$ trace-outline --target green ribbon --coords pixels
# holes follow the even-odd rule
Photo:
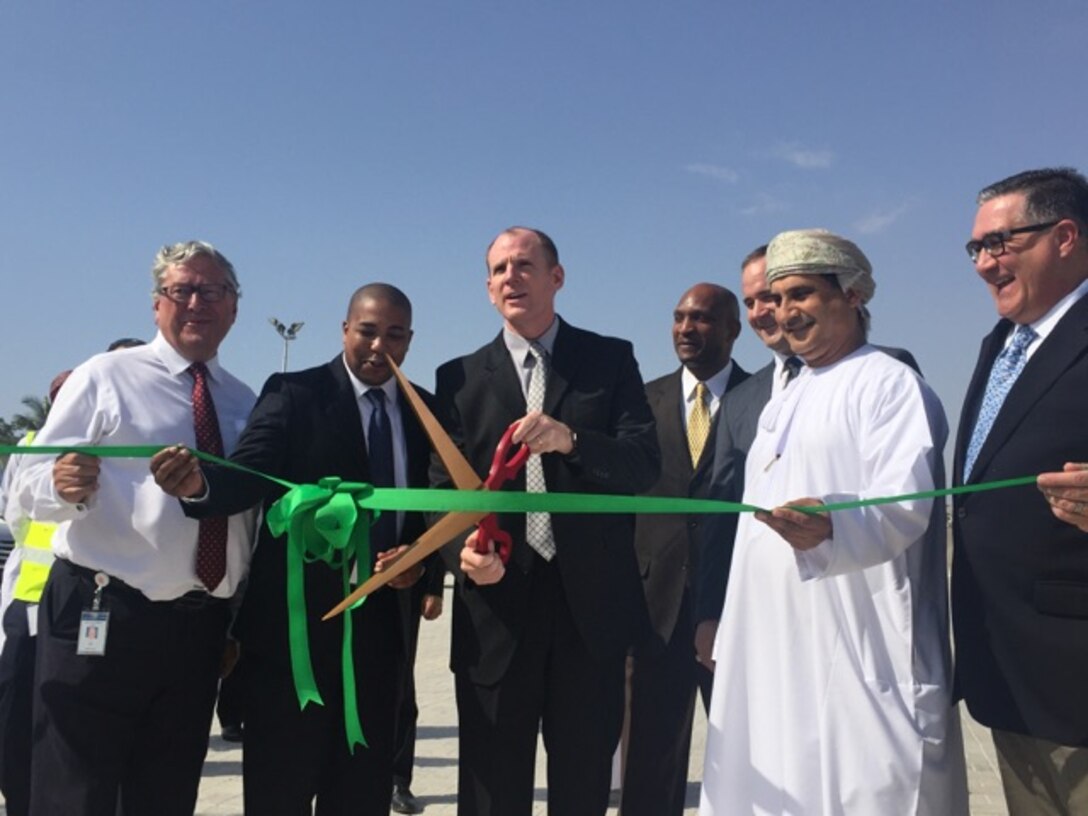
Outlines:
[[[515,513],[542,512],[572,514],[711,514],[770,511],[758,506],[721,500],[671,497],[562,493],[533,493],[498,491],[468,491],[428,488],[373,488],[358,501],[360,509],[406,511]],[[796,510],[807,513],[824,513],[877,505],[936,498],[1034,484],[1037,476],[1026,476],[1005,480],[882,497],[868,498],[814,506],[790,506]],[[345,486],[360,488],[369,485],[345,483]]]
[[[468,491],[427,488],[377,488],[365,483],[342,482],[334,476],[321,481],[336,488],[317,485],[298,485],[204,452],[192,450],[192,454],[201,459],[267,479],[287,488],[288,492],[270,510],[282,503],[291,508],[318,495],[328,498],[339,493],[352,493],[358,508],[369,511],[482,512],[510,513],[539,512],[578,514],[698,514],[766,512],[765,508],[734,502],[693,498],[559,493],[527,493],[504,491]],[[1024,476],[1010,479],[911,493],[792,508],[805,513],[824,513],[856,508],[988,491],[1035,484],[1038,476]],[[168,446],[34,446],[32,454],[26,447],[0,445],[0,455],[59,454],[73,452],[102,457],[148,458]]]
[[[301,711],[310,702],[324,705],[314,677],[310,653],[304,591],[304,563],[322,562],[341,572],[343,595],[351,593],[350,578],[353,558],[361,581],[370,578],[371,555],[368,523],[360,523],[359,497],[371,491],[368,485],[343,483],[337,477],[321,479],[319,485],[297,485],[270,507],[266,517],[270,531],[277,537],[287,534],[287,591],[290,657],[293,678]],[[355,689],[355,674],[352,645],[352,615],[344,615],[341,665],[345,707],[345,727],[349,749],[353,754],[356,744],[367,746],[357,709],[357,699],[348,689]]]
[[[350,591],[351,560],[354,556],[360,582],[371,576],[369,527],[382,511],[608,514],[700,514],[766,512],[763,508],[741,503],[706,499],[589,494],[474,491],[410,488],[377,488],[365,483],[344,482],[334,476],[323,479],[316,485],[298,485],[201,451],[190,450],[197,458],[264,478],[287,488],[288,492],[272,505],[267,514],[268,527],[275,536],[287,535],[287,589],[291,667],[301,709],[311,702],[324,704],[313,675],[305,610],[303,564],[320,561],[341,572],[345,597]],[[875,497],[793,509],[807,513],[824,513],[892,503],[921,500],[1030,485],[1036,483],[1036,475],[885,497]],[[345,615],[342,648],[342,677],[344,688],[346,734],[351,752],[357,744],[367,745],[359,720],[357,698],[348,690],[355,689],[351,615]],[[76,453],[109,458],[149,458],[168,446],[35,446],[31,448],[0,444],[0,454],[32,455]]]

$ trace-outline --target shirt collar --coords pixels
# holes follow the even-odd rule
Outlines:
[[[523,365],[528,354],[531,342],[536,342],[544,348],[548,354],[552,356],[559,325],[559,319],[557,316],[546,331],[537,338],[531,340],[523,337],[504,326],[502,334],[504,343],[511,358]]]
[[[720,371],[708,379],[704,383],[714,399],[720,400],[726,389],[733,367],[733,362],[731,359]],[[682,381],[682,391],[685,400],[689,401],[694,398],[694,389],[699,381],[690,371],[687,367],[682,367],[681,377]]]
[[[342,362],[351,384],[357,400],[361,400],[366,392],[374,388],[381,390],[386,394],[387,403],[392,404],[396,402],[398,393],[396,381],[395,377],[391,376],[380,386],[371,386],[364,383],[358,379],[348,365],[345,356],[341,355]]]
[[[170,374],[174,376],[179,376],[188,371],[193,362],[183,357],[166,339],[159,331],[149,345],[150,345]],[[204,362],[212,381],[222,381],[222,368],[217,355]]]
[[[1076,302],[1088,292],[1088,278],[1055,304],[1048,312],[1036,321],[1030,324],[1038,336],[1037,342],[1044,340]],[[1011,330],[1009,335],[1011,339]]]

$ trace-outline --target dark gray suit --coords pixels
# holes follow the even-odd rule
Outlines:
[[[708,704],[713,675],[695,661],[694,638],[697,623],[720,616],[725,578],[715,553],[703,553],[705,539],[699,533],[708,516],[659,515],[643,514],[636,519],[635,543],[651,625],[649,635],[634,651],[630,711],[630,729],[623,787],[624,816],[667,816],[683,812],[696,685],[702,687],[704,703]],[[692,464],[687,436],[681,368],[646,385],[647,398],[656,421],[662,464],[660,479],[646,495],[704,498],[714,458],[714,438],[718,414],[713,418],[709,439],[696,466]],[[721,404],[731,399],[732,389],[747,379],[748,374],[734,363]]]
[[[452,657],[458,701],[460,750],[458,812],[475,816],[522,816],[532,809],[534,756],[540,723],[548,753],[549,808],[554,814],[598,816],[606,811],[612,756],[622,721],[624,659],[646,618],[633,547],[633,517],[607,514],[552,515],[557,555],[547,563],[525,542],[525,514],[499,516],[500,526],[513,537],[512,557],[500,582],[482,587],[459,576],[453,607]],[[548,489],[555,492],[634,493],[652,486],[660,471],[655,427],[630,343],[577,329],[561,321],[552,352],[543,411],[577,432],[577,449],[570,454],[547,453],[541,457]],[[475,352],[444,364],[436,374],[436,394],[447,429],[478,473],[486,473],[497,443],[509,424],[526,414],[526,403],[519,378],[501,335]],[[459,574],[459,546],[443,548],[448,566]],[[505,487],[524,491],[524,472]]]

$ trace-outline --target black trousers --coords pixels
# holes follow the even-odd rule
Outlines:
[[[622,725],[624,698],[624,655],[604,656],[591,653],[577,630],[560,581],[557,565],[538,560],[531,580],[529,620],[507,674],[494,686],[477,685],[460,673],[455,679],[459,719],[459,816],[529,816],[535,799],[534,772],[538,732],[542,734],[547,755],[548,812],[554,816],[602,816],[607,811],[612,761]]]
[[[669,641],[662,650],[637,649],[634,653],[631,686],[630,727],[622,789],[622,816],[682,816],[685,801],[696,688],[701,687],[704,705],[708,711],[713,674],[696,662],[694,647],[694,622],[689,593],[685,592],[676,626]]]
[[[417,730],[418,710],[416,699],[414,672],[424,593],[422,583],[418,582],[410,588],[398,591],[405,631],[405,641],[408,654],[403,687],[396,718],[394,738],[393,781],[395,786],[410,787],[412,781]]]
[[[314,655],[313,662],[324,705],[310,704],[301,711],[288,664],[247,650],[242,641],[246,708],[243,744],[243,788],[245,813],[271,816],[388,816],[392,792],[393,728],[403,677],[403,655],[368,655],[356,651],[355,671],[360,718],[368,747],[357,747],[349,753],[345,734],[342,683],[339,676],[340,654]]]
[[[242,726],[244,722],[245,702],[245,688],[243,678],[245,668],[240,657],[235,664],[231,673],[220,680],[216,709],[216,713],[221,729],[230,726]]]
[[[0,792],[4,797],[8,816],[25,816],[29,813],[32,733],[32,702],[34,671],[37,638],[30,636],[28,610],[36,614],[35,606],[19,600],[13,600],[4,614],[3,625],[5,639],[0,656]]]
[[[34,694],[34,742],[32,760],[31,811],[35,816],[115,816],[119,800],[125,816],[192,816],[206,750],[229,613],[227,602],[189,599],[157,604],[114,578],[104,590],[102,608],[110,613],[105,656],[82,656],[75,653],[81,611],[90,608],[94,590],[93,573],[58,558],[46,584],[39,613],[39,637]]]

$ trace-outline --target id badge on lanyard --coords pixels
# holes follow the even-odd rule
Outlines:
[[[90,610],[81,611],[76,651],[77,655],[92,656],[105,656],[109,621],[109,612],[101,609],[101,603],[103,590],[110,582],[109,576],[99,571],[94,577],[95,589]]]

